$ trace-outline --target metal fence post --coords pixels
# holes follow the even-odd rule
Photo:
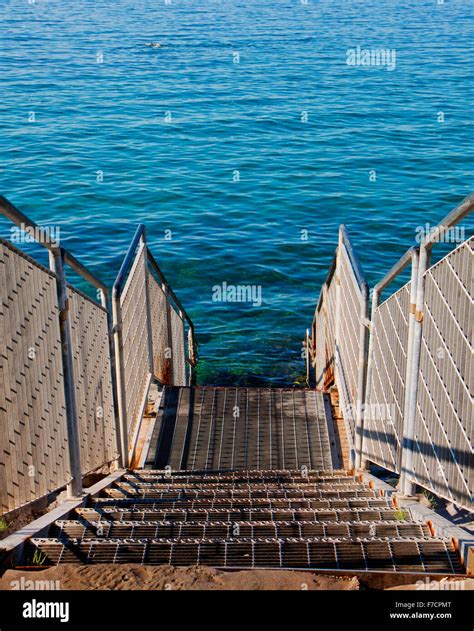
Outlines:
[[[163,284],[162,288],[165,295],[166,305],[166,318],[167,340],[167,350],[170,356],[166,358],[167,362],[166,376],[169,376],[168,383],[169,385],[173,385],[174,377],[174,363],[172,341],[171,309],[170,300],[170,295],[169,288],[167,284]]]
[[[146,241],[146,233],[144,230],[140,240],[143,245],[145,254],[145,300],[146,316],[148,339],[148,357],[150,374],[154,376],[155,372],[154,367],[153,337],[153,332],[151,318],[151,308],[149,286],[149,278],[148,255],[148,247]]]
[[[368,344],[368,355],[366,376],[365,399],[365,407],[363,421],[360,461],[358,465],[365,467],[365,462],[363,462],[363,453],[365,441],[364,438],[364,430],[367,425],[368,417],[370,413],[369,404],[371,392],[373,373],[373,352],[375,329],[375,320],[378,308],[380,306],[381,296],[381,291],[376,287],[374,287],[372,294],[371,318],[369,326],[370,334]]]
[[[412,469],[414,442],[414,429],[415,423],[421,350],[423,327],[424,296],[425,284],[425,274],[430,264],[431,252],[424,243],[420,248],[416,289],[416,302],[412,328],[411,351],[407,359],[407,377],[411,381],[407,382],[406,407],[404,434],[402,449],[402,466],[400,480],[400,490],[405,495],[412,495],[414,491],[413,473]]]
[[[369,291],[367,283],[364,282],[361,286],[360,311],[359,355],[358,360],[357,410],[356,415],[355,440],[356,438],[355,452],[355,466],[356,470],[361,468],[362,462],[364,423],[364,412],[363,407],[365,403],[367,364],[368,326],[369,304]]]
[[[114,350],[113,327],[113,322],[109,302],[109,292],[103,289],[99,289],[99,292],[101,304],[107,311],[107,322],[109,338],[109,343],[111,378],[111,383],[113,396],[114,406],[115,433],[117,453],[122,461],[122,449],[121,436],[120,419],[118,409],[117,371],[116,364],[116,360]]]
[[[411,452],[409,445],[413,445],[414,433],[414,423],[416,410],[410,411],[411,401],[413,348],[414,344],[414,330],[416,323],[416,314],[417,292],[419,265],[419,249],[412,249],[412,261],[410,295],[409,320],[407,351],[407,360],[405,384],[405,393],[403,419],[403,434],[401,454],[399,470],[400,470],[400,488],[404,494],[408,495],[412,494],[413,490],[408,474],[411,469]]]
[[[194,332],[194,328],[190,323],[188,331],[188,353],[190,362],[189,385],[195,385],[195,374],[196,352]]]
[[[178,313],[181,320],[183,324],[183,343],[184,359],[183,357],[184,365],[184,384],[179,384],[182,385],[187,385],[187,372],[186,349],[186,345],[187,339],[185,327],[185,320],[184,311],[179,309]]]
[[[340,361],[339,354],[340,320],[341,308],[341,295],[340,272],[340,254],[342,250],[343,239],[341,227],[339,233],[338,247],[336,253],[334,279],[336,283],[336,308],[334,332],[334,380],[337,385],[337,377],[338,369]]]
[[[306,383],[309,387],[310,379],[310,338],[309,329],[306,330],[305,349],[306,371]]]
[[[69,309],[66,278],[64,268],[64,250],[60,248],[50,249],[50,267],[57,277],[57,289],[59,312],[60,333],[63,370],[63,378],[65,398],[69,455],[72,479],[68,486],[68,495],[75,497],[82,495],[82,477],[80,453],[80,439],[76,404],[72,349],[72,342],[69,318]]]
[[[121,462],[122,467],[128,467],[129,462],[128,451],[128,427],[125,388],[125,381],[123,351],[122,316],[120,301],[120,293],[115,286],[113,290],[112,301],[113,327],[115,366],[115,371],[117,394],[117,400],[119,423],[119,438]]]

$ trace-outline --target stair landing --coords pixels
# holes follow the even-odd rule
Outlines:
[[[159,469],[169,467],[173,470],[239,470],[310,469],[329,470],[340,467],[332,431],[332,421],[329,400],[326,395],[311,389],[289,388],[184,387],[164,387],[154,430],[146,460],[145,467]]]

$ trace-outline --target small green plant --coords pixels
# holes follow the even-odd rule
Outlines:
[[[306,375],[300,375],[296,377],[293,383],[294,386],[299,387],[307,387]]]
[[[395,513],[394,516],[396,520],[401,521],[405,521],[408,517],[408,512],[399,508],[398,508]]]
[[[440,502],[439,498],[424,489],[423,494],[429,502],[430,506],[433,510],[435,510],[439,507],[440,503]]]
[[[40,550],[35,550],[33,557],[32,562],[35,565],[43,565],[45,562],[47,557],[45,553],[38,551]]]
[[[9,526],[8,522],[6,521],[4,517],[0,517],[0,532],[3,532],[7,530]]]

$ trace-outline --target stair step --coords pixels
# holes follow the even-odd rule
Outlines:
[[[216,490],[231,491],[235,489],[268,491],[289,490],[299,489],[304,490],[340,490],[363,489],[367,490],[368,486],[361,483],[355,483],[353,479],[346,483],[312,482],[306,484],[296,483],[251,483],[243,482],[238,484],[231,482],[198,483],[186,482],[180,483],[142,482],[128,481],[124,482],[136,488],[152,488],[164,491],[178,491],[182,490],[203,491],[207,490],[212,491]]]
[[[240,487],[229,489],[197,489],[189,488],[170,490],[157,489],[152,485],[141,485],[136,487],[132,485],[118,482],[113,488],[107,489],[106,495],[112,497],[136,497],[166,499],[254,499],[319,499],[364,498],[374,498],[381,497],[375,492],[362,485],[325,489],[284,489],[257,489],[250,487],[244,490]]]
[[[184,566],[197,564],[228,568],[251,568],[260,567],[347,570],[379,570],[399,572],[424,572],[448,574],[460,573],[461,569],[451,542],[440,540],[414,540],[324,541],[316,539],[270,539],[227,541],[218,539],[158,540],[154,539],[140,540],[98,540],[81,542],[72,540],[65,542],[55,539],[32,539],[25,548],[26,562],[39,552],[43,567],[60,563],[138,563],[142,564]]]
[[[326,499],[266,499],[262,498],[248,499],[200,499],[178,500],[171,498],[167,499],[112,497],[93,498],[92,502],[93,506],[110,507],[127,507],[131,509],[150,508],[162,508],[174,509],[178,508],[193,509],[201,508],[242,509],[266,508],[271,509],[286,509],[347,508],[377,508],[389,506],[389,501],[385,498]]]
[[[233,472],[217,471],[197,471],[183,470],[179,471],[165,470],[154,470],[147,469],[126,474],[125,478],[143,479],[152,478],[157,481],[165,482],[191,482],[222,483],[226,482],[239,483],[259,483],[274,482],[282,484],[293,483],[301,484],[302,483],[327,481],[332,482],[339,480],[343,481],[347,480],[353,482],[355,478],[340,470],[331,471],[323,470],[308,470],[303,472],[299,469],[287,470],[278,469],[265,471],[261,470],[237,471]]]
[[[327,522],[357,522],[398,521],[399,512],[394,508],[385,507],[377,509],[288,509],[284,510],[268,509],[243,509],[239,510],[215,509],[168,509],[150,508],[145,505],[140,508],[134,509],[119,507],[104,507],[98,506],[97,509],[87,508],[76,509],[75,513],[82,518],[97,521],[104,519],[119,521],[177,521],[181,522],[212,521],[238,522],[243,521],[304,521]]]
[[[111,538],[119,539],[130,538],[138,539],[143,538],[164,539],[183,538],[210,538],[261,537],[284,538],[292,537],[303,538],[307,537],[332,538],[362,538],[412,538],[419,539],[432,537],[428,525],[405,523],[331,523],[327,524],[316,522],[172,522],[163,521],[129,522],[64,520],[56,522],[51,534],[57,538],[84,539]]]

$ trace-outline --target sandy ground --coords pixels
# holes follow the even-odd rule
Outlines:
[[[340,577],[320,575],[308,572],[269,570],[259,570],[224,572],[212,568],[195,566],[174,568],[169,566],[143,566],[136,564],[106,565],[93,565],[85,566],[64,564],[60,566],[41,571],[7,570],[0,580],[0,590],[41,588],[69,590],[73,589],[88,590],[254,590],[359,590],[359,580],[355,577]]]
[[[386,589],[437,590],[474,590],[474,579],[447,579],[429,582],[426,577],[388,573],[362,573],[358,576],[338,576],[308,572],[273,570],[246,570],[231,572],[222,571],[207,567],[196,567],[144,566],[136,564],[98,565],[64,565],[39,571],[15,570],[7,570],[0,579],[0,590],[21,589],[102,590],[300,590],[357,590],[361,589],[382,590]]]

